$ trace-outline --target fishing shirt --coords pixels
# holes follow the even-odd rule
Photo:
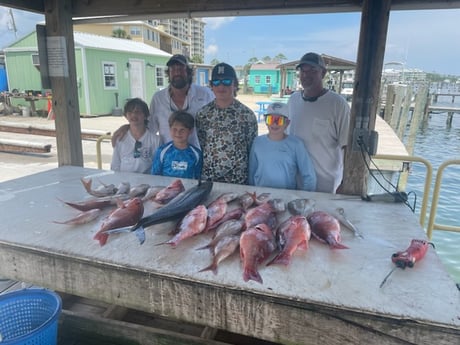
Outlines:
[[[302,141],[298,138],[292,135],[288,135],[283,139],[278,141],[270,139],[268,135],[261,135],[256,138],[253,143],[250,154],[249,167],[249,185],[288,189],[297,189],[297,174],[300,179],[299,189],[310,191],[316,191],[316,176],[313,163]]]
[[[287,130],[289,134],[292,134],[302,139],[313,161],[317,178],[317,186],[316,190],[320,192],[335,193],[343,178],[344,158],[344,152],[343,147],[347,146],[350,117],[350,107],[344,98],[336,93],[330,90],[313,102],[304,101],[301,95],[302,91],[293,93],[288,101],[289,113],[291,122]]]
[[[112,157],[111,170],[126,172],[149,173],[153,162],[153,156],[159,145],[160,139],[158,135],[154,134],[150,131],[146,130],[143,136],[138,141],[142,143],[136,155],[134,154],[136,142],[136,140],[132,135],[131,131],[128,130],[127,134],[121,139],[116,142]]]
[[[185,149],[179,149],[175,147],[172,141],[159,147],[156,151],[151,171],[152,175],[159,175],[183,178],[200,179],[202,167],[203,162],[201,150],[191,144]]]
[[[169,117],[173,112],[179,110],[173,101],[170,96],[169,88],[167,87],[153,94],[150,107],[149,127],[153,133],[159,133],[160,137],[160,141],[162,144],[167,143],[173,139],[170,134]],[[188,91],[184,105],[183,110],[189,113],[195,117],[196,112],[215,98],[214,94],[210,88],[195,84],[191,84]],[[200,148],[195,128],[193,129],[189,137],[189,143],[196,147]]]
[[[225,109],[218,108],[214,100],[202,108],[196,115],[196,125],[198,137],[203,153],[203,166],[202,177],[205,179],[210,179],[216,182],[222,182],[240,184],[248,184],[248,175],[249,155],[252,143],[258,134],[258,126],[257,119],[253,111],[238,100],[234,99],[233,103]]]

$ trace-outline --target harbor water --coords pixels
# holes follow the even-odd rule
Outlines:
[[[427,124],[418,129],[413,155],[424,158],[430,162],[433,168],[433,178],[430,193],[432,193],[438,167],[447,160],[460,159],[460,113],[454,114],[451,127],[446,125],[447,113],[431,113]],[[444,169],[435,221],[435,224],[439,224],[460,227],[460,165],[450,165]],[[437,230],[433,231],[432,240],[441,259],[455,282],[460,283],[460,233]],[[417,196],[415,211],[419,217],[423,194],[426,172],[425,164],[413,163],[410,172],[406,186],[406,193],[414,192]],[[439,96],[438,101],[432,105],[460,108],[460,96],[456,96],[454,104],[451,96]],[[428,225],[430,206],[427,211],[425,227]],[[409,193],[409,199],[413,204],[414,198]],[[432,194],[430,195],[429,207],[431,203]]]

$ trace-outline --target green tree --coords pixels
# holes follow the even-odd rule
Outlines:
[[[220,63],[221,62],[217,59],[215,58],[211,60],[210,64],[214,66]]]
[[[272,61],[272,58],[270,56],[266,56],[262,58],[262,61],[266,63],[268,63]]]
[[[132,38],[128,35],[127,34],[125,30],[119,28],[112,31],[112,37],[127,39],[131,39]]]
[[[199,63],[200,64],[204,62],[204,60],[202,56],[195,54],[197,55],[192,56],[191,61],[191,62],[195,63]]]
[[[278,62],[281,63],[285,60],[287,60],[286,56],[284,54],[280,53],[276,55],[273,59],[273,60]]]

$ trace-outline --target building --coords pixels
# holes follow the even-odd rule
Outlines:
[[[89,115],[105,115],[112,114],[121,115],[120,111],[125,101],[130,98],[139,97],[149,103],[153,93],[167,86],[168,82],[165,73],[166,63],[172,55],[150,45],[132,40],[108,37],[74,31],[76,74],[78,93],[79,111],[82,116]],[[37,40],[37,33],[33,32],[4,50],[9,90],[17,89],[20,93],[26,90],[39,90],[42,95],[46,94],[46,90],[42,90]],[[46,99],[37,103],[37,110],[46,106]],[[16,102],[22,101],[19,97]]]

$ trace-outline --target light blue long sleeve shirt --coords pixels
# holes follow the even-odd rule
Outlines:
[[[288,189],[299,189],[310,191],[316,191],[316,176],[313,163],[302,141],[298,138],[292,135],[288,135],[285,139],[278,141],[271,140],[267,135],[261,135],[255,139],[251,148],[249,164],[249,185]],[[301,185],[297,188],[297,174],[301,177]]]

